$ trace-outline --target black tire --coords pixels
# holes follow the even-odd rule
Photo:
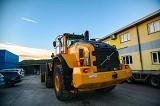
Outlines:
[[[46,87],[49,88],[53,88],[53,77],[51,76],[46,76]]]
[[[42,67],[41,65],[40,73],[41,83],[44,82],[45,82],[45,65],[43,65]]]
[[[54,80],[54,89],[56,96],[58,100],[63,101],[67,100],[72,99],[77,95],[70,92],[70,91],[65,89],[66,87],[65,81],[65,77],[64,72],[61,65],[57,65],[55,68],[54,73],[54,78],[53,76]]]
[[[136,83],[135,82],[135,80],[132,76],[130,79],[129,77],[126,81],[130,84]]]
[[[115,86],[107,87],[108,88],[97,89],[96,91],[99,93],[104,93],[111,92],[114,88],[115,90],[116,84]]]
[[[149,85],[155,88],[160,88],[160,76],[150,76],[148,80]]]
[[[13,86],[14,85],[12,81],[10,80],[5,80],[5,87],[9,88]]]
[[[53,88],[54,87],[53,80],[53,73],[50,73],[49,66],[48,62],[46,65],[45,63],[45,69],[44,67],[45,71],[45,77],[44,78],[46,83],[46,87],[49,88]]]
[[[45,76],[41,76],[41,83],[44,82],[45,82]]]

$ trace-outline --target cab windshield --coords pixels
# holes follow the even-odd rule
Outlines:
[[[82,35],[69,35],[67,38],[67,44],[68,46],[72,46],[72,45],[80,40],[84,40],[84,36]]]

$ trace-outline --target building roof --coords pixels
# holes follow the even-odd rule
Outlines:
[[[123,31],[138,25],[151,19],[155,17],[160,16],[160,9],[156,11],[138,20],[133,22],[130,24],[123,27],[122,28],[115,31],[114,32],[107,35],[101,38],[100,41],[101,41],[111,36],[112,35],[116,35],[118,33],[123,32]]]
[[[40,65],[52,62],[52,59],[44,59],[40,60],[24,60],[20,62],[19,63],[20,66],[24,66],[33,65]]]

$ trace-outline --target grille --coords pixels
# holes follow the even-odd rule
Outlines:
[[[96,56],[96,61],[93,61],[93,65],[96,66],[97,66],[97,71],[100,72],[108,71],[112,71],[115,69],[113,68],[120,69],[119,67],[120,63],[118,56],[118,51],[114,50],[116,49],[109,48],[99,49],[95,48],[97,49],[91,53],[93,54],[91,55]]]

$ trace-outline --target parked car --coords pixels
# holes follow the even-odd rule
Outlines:
[[[25,75],[25,72],[23,68],[14,68],[14,69],[19,71],[22,77],[26,76]]]
[[[13,85],[22,81],[21,74],[20,76],[19,72],[15,71],[0,71],[0,73],[4,76],[5,86],[6,87],[12,87]]]
[[[4,77],[0,72],[0,88],[4,87],[5,85]]]
[[[21,68],[15,68],[11,69],[4,69],[0,71],[16,71],[20,74],[21,74],[22,77],[24,77],[25,73],[23,69]]]

